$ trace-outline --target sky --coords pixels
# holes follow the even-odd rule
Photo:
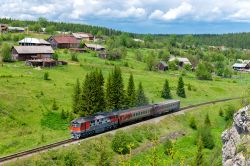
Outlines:
[[[44,17],[51,21],[60,21],[102,26],[129,32],[142,33],[165,34],[195,34],[214,33],[219,34],[223,33],[244,32],[250,32],[250,0],[0,0],[0,18],[12,18],[26,20],[35,20],[40,17]]]

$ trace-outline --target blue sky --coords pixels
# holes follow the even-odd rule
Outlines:
[[[130,32],[143,33],[187,34],[190,33],[194,34],[207,33],[219,33],[242,32],[250,32],[250,0],[227,0],[223,1],[215,0],[105,0],[24,0],[0,0],[0,17],[14,18],[18,19],[35,20],[39,17],[46,17],[48,20],[55,21],[74,22],[87,24],[103,26]]]

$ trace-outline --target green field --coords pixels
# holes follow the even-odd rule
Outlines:
[[[125,85],[127,84],[130,73],[133,73],[136,85],[141,81],[145,91],[150,101],[156,103],[163,100],[160,96],[162,87],[165,79],[169,80],[174,99],[179,99],[176,94],[177,80],[182,72],[178,71],[159,72],[153,71],[145,71],[146,64],[135,60],[134,50],[130,49],[126,58],[119,61],[109,61],[101,59],[90,53],[78,54],[79,62],[74,62],[70,61],[70,54],[60,50],[59,59],[68,61],[70,63],[66,66],[59,66],[54,68],[38,70],[24,65],[24,62],[4,63],[0,66],[0,85],[1,89],[0,94],[0,126],[1,124],[0,133],[1,138],[0,147],[0,156],[35,147],[67,138],[71,137],[67,128],[68,120],[61,120],[60,115],[62,109],[69,112],[71,111],[71,104],[73,91],[73,87],[78,77],[82,83],[85,74],[96,68],[101,70],[106,78],[115,65],[121,66]],[[246,74],[239,74],[230,79],[226,79],[218,77],[214,77],[214,81],[203,81],[197,80],[194,73],[190,72],[186,72],[186,74],[183,78],[186,86],[187,98],[181,100],[182,106],[224,98],[241,96],[246,93],[249,85],[250,76]],[[51,111],[52,103],[55,98],[59,107],[59,111]],[[50,81],[44,81],[43,76],[46,71],[49,72]],[[187,90],[188,83],[192,88],[191,92]],[[124,67],[127,62],[129,67]],[[145,49],[144,52],[150,51]]]
[[[141,166],[153,164],[160,165],[191,165],[194,161],[197,150],[196,142],[195,142],[197,135],[197,130],[194,130],[189,127],[189,121],[191,117],[195,117],[199,129],[203,125],[206,114],[209,114],[211,122],[211,129],[215,143],[215,147],[211,150],[207,149],[203,149],[204,159],[205,165],[212,165],[217,166],[221,165],[221,149],[222,145],[220,136],[222,132],[226,128],[227,124],[224,117],[219,116],[219,110],[223,110],[225,114],[225,109],[230,105],[237,109],[241,107],[240,100],[215,104],[208,106],[204,106],[185,113],[186,114],[174,115],[168,116],[159,122],[154,124],[150,124],[132,128],[125,130],[125,133],[138,136],[143,133],[157,133],[156,137],[165,136],[173,136],[173,133],[184,133],[186,136],[179,135],[175,136],[172,140],[174,144],[174,152],[173,159],[163,153],[163,146],[159,143],[154,144],[154,146],[150,148],[142,148],[146,145],[155,142],[142,136],[140,142],[137,142],[137,148],[140,148],[139,153],[135,153],[136,149],[131,151],[133,152],[125,156],[115,154],[111,148],[111,141],[114,136],[110,133],[95,139],[85,140],[78,144],[52,151],[26,159],[11,163],[6,165],[65,165],[65,163],[69,163],[72,165],[96,165],[107,163],[110,165],[137,165]]]

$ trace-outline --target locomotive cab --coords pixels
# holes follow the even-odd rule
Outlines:
[[[81,123],[80,123],[73,121],[72,120],[70,128],[72,136],[74,139],[79,139],[81,136]]]

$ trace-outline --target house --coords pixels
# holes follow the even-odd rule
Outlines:
[[[164,71],[168,70],[168,66],[166,62],[164,61],[160,61],[156,66],[157,69],[163,71]]]
[[[92,34],[88,33],[79,32],[77,33],[72,33],[72,34],[77,40],[82,41],[82,40],[89,41],[93,41],[94,40],[94,36]]]
[[[97,44],[85,44],[85,47],[91,50],[96,51],[104,51],[105,49],[105,47]]]
[[[187,59],[189,58],[177,57],[170,57],[169,62],[174,61],[178,61],[178,65],[181,67],[184,67],[184,65],[188,65],[192,66],[191,62]]]
[[[8,27],[8,31],[13,32],[25,32],[25,28],[21,27]]]
[[[50,43],[44,40],[45,39],[30,38],[25,38],[23,39],[18,42],[20,46],[50,46]]]
[[[80,46],[80,41],[75,38],[74,36],[70,35],[54,35],[56,36],[51,36],[48,40],[53,48],[79,48]]]
[[[54,53],[54,51],[51,46],[13,46],[12,49],[12,59],[14,60],[18,60],[22,61],[34,59],[41,59],[52,58],[52,56]]]
[[[246,70],[250,69],[250,67],[249,63],[236,63],[232,66],[234,70]]]
[[[4,24],[0,24],[0,33],[5,32],[9,31],[8,30],[8,25]]]

